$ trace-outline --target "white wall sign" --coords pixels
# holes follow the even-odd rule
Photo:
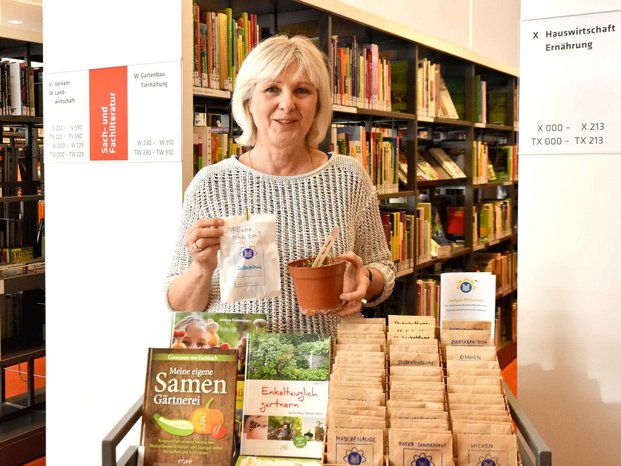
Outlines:
[[[573,154],[621,152],[621,121],[618,117],[618,107],[610,103],[621,101],[621,62],[615,59],[615,53],[621,46],[621,12],[612,12],[522,21],[521,79],[519,92],[529,96],[520,109],[520,154]]]
[[[132,162],[181,161],[181,138],[179,125],[171,125],[170,121],[181,121],[181,105],[180,61],[159,63],[134,65],[66,72],[48,73],[46,77],[46,105],[55,107],[46,116],[46,137],[50,142],[45,151],[45,162],[128,161]]]

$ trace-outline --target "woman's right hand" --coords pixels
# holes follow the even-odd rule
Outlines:
[[[186,231],[185,240],[185,245],[189,253],[193,258],[196,265],[202,268],[207,268],[213,271],[217,265],[217,254],[220,247],[220,239],[224,233],[220,227],[224,225],[224,220],[220,218],[204,218],[198,220]]]

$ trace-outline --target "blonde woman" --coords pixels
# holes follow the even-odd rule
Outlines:
[[[195,177],[185,193],[182,223],[168,280],[167,296],[170,307],[175,311],[264,312],[267,316],[268,331],[334,334],[340,318],[359,314],[363,306],[374,306],[389,297],[394,285],[394,268],[381,223],[376,191],[363,167],[351,157],[325,153],[317,149],[331,123],[332,113],[329,77],[325,57],[310,40],[304,37],[274,36],[262,42],[248,55],[237,76],[232,101],[233,116],[243,131],[237,142],[251,148],[241,155],[204,168]],[[280,257],[281,293],[280,297],[224,303],[220,301],[218,252],[224,217],[244,214],[246,207],[252,213],[274,213],[277,218],[276,232]],[[342,296],[343,306],[336,315],[306,317],[299,312],[292,282],[287,270],[288,261],[316,255],[318,248],[335,224],[341,228],[332,251],[348,261]]]

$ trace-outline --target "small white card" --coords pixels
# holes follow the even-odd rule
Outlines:
[[[491,322],[491,335],[494,335],[495,327],[496,276],[486,272],[452,272],[441,274],[441,296],[440,329],[442,334],[442,321],[447,320],[475,320]]]

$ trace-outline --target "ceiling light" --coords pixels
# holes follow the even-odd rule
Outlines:
[[[7,22],[11,24],[18,25],[23,24],[23,22],[19,20],[10,20]]]

